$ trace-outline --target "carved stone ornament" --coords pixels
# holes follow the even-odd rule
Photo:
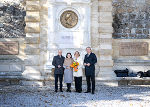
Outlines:
[[[60,19],[61,24],[66,28],[72,28],[76,26],[78,22],[78,16],[75,12],[71,10],[66,10],[68,11],[65,11],[61,14]]]

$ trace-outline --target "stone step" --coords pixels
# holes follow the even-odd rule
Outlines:
[[[18,71],[12,72],[8,72],[10,71],[6,72],[8,71],[4,72],[0,72],[0,76],[21,76],[22,74],[23,73]]]
[[[145,66],[141,65],[137,66],[137,65],[132,66],[130,65],[116,65],[113,67],[113,71],[116,70],[123,70],[127,68],[128,68],[129,72],[135,72],[135,73],[139,71],[144,71],[142,72],[149,70],[150,70],[150,66],[144,65]]]
[[[0,76],[0,80],[7,80],[11,79],[10,80],[16,79],[20,80],[18,79],[22,79],[22,76]]]
[[[123,59],[125,60],[114,60],[114,65],[123,66],[123,65],[128,66],[143,66],[141,65],[145,66],[149,66],[150,64],[150,60],[127,60]]]

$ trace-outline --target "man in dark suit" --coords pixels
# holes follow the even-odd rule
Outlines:
[[[60,50],[58,50],[58,55],[56,56],[54,56],[52,63],[53,66],[55,66],[54,74],[55,78],[55,92],[59,91],[58,90],[58,80],[59,78],[60,86],[60,92],[63,92],[62,88],[62,84],[64,71],[63,65],[65,57],[62,56],[62,51]]]
[[[97,63],[97,58],[95,54],[93,53],[92,52],[91,48],[89,47],[86,48],[87,54],[85,56],[84,60],[85,72],[87,84],[87,91],[84,93],[87,93],[91,92],[91,82],[92,84],[92,94],[94,94],[95,88],[95,63]]]

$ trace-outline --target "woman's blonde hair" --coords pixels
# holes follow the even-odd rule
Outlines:
[[[77,52],[80,57],[80,55],[79,51],[77,51],[74,53],[74,57]]]

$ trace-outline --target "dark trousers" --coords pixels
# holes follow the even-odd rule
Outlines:
[[[92,84],[92,90],[94,93],[95,89],[95,76],[86,76],[87,86],[87,91],[91,91],[91,82]]]
[[[75,82],[75,86],[76,92],[81,92],[82,90],[82,77],[74,77]]]
[[[71,83],[67,83],[67,90],[70,90],[71,88]]]
[[[55,74],[55,90],[58,90],[58,78],[59,80],[60,86],[60,90],[62,90],[62,84],[63,78],[63,74]]]

